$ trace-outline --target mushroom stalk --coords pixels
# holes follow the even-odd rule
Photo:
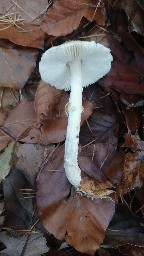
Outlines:
[[[81,60],[75,60],[69,63],[71,74],[71,90],[70,97],[68,105],[68,116],[69,114],[68,121],[67,132],[65,144],[65,151],[64,166],[66,175],[70,183],[76,188],[80,186],[81,176],[81,171],[78,165],[78,151],[80,126],[82,110],[82,90],[83,92],[82,83],[81,64]]]

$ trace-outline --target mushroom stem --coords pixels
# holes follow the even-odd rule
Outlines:
[[[82,109],[82,93],[83,89],[82,86],[81,65],[81,60],[75,60],[69,63],[71,74],[71,90],[69,102],[68,113],[69,114],[68,121],[67,132],[65,144],[65,153],[64,166],[66,175],[70,183],[76,188],[80,186],[81,176],[81,171],[78,165],[78,152],[79,138],[80,126]]]

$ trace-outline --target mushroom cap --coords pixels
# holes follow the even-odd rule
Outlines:
[[[109,48],[107,48],[101,44],[96,43],[93,41],[89,42],[83,41],[70,41],[58,46],[52,47],[46,51],[43,55],[39,64],[39,69],[41,76],[42,80],[50,84],[58,89],[70,90],[71,86],[71,75],[69,63],[75,60],[81,60],[82,87],[85,87],[95,82],[104,76],[108,73],[111,67],[111,62],[113,59]]]

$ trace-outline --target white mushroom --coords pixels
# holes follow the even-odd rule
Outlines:
[[[68,123],[66,139],[65,143],[65,147],[64,166],[66,175],[70,183],[76,188],[80,187],[81,177],[81,171],[78,165],[78,153],[79,137],[82,108],[82,94],[83,88],[95,82],[101,78],[108,73],[111,67],[111,62],[113,59],[109,49],[100,44],[94,42],[76,41],[72,41],[63,44],[59,46],[53,47],[48,50],[43,54],[39,67],[40,72],[42,80],[54,86],[58,89],[71,90],[70,97],[68,105]]]

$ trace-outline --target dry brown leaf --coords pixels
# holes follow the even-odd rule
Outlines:
[[[42,1],[36,0],[24,0],[26,1],[20,0],[18,1],[14,0],[10,0],[4,1],[6,0],[1,0],[0,10],[0,14],[11,13],[17,13],[17,15],[20,15],[20,18],[25,20],[30,23],[30,22],[35,21],[36,18],[40,16],[41,12],[42,14],[44,10],[45,10],[48,5],[48,1],[46,0],[40,0]]]
[[[68,123],[68,118],[65,107],[68,102],[69,98],[69,96],[67,93],[63,92],[61,97],[60,102],[57,106],[52,106],[56,108],[53,111],[54,115],[50,120],[49,118],[45,119],[41,122],[41,137],[40,142],[45,145],[49,144],[50,143],[58,143],[64,140],[66,136],[67,125]],[[81,121],[81,126],[85,120],[87,120],[92,113],[93,109],[93,104],[92,102],[85,101],[83,104],[84,111],[82,112]]]
[[[85,123],[81,130],[80,137],[80,142],[86,145],[91,142],[94,141],[101,143],[107,143],[107,147],[105,144],[105,150],[111,151],[109,146],[111,146],[116,149],[117,147],[117,138],[118,128],[117,115],[115,111],[114,110],[110,96],[102,91],[94,84],[85,89],[84,94],[87,100],[93,101],[95,105],[95,109],[94,109],[92,114],[87,123]],[[100,150],[100,144],[99,146],[99,152]]]
[[[0,152],[6,148],[10,141],[11,143],[12,139],[6,132],[2,131],[1,127],[0,129]],[[7,114],[2,110],[4,109],[0,108],[0,127],[2,126],[7,116]]]
[[[140,140],[139,136],[126,134],[125,137],[125,142],[123,146],[123,147],[127,147],[131,149],[134,152],[132,153],[127,153],[125,156],[125,160],[122,178],[120,183],[119,190],[121,194],[123,194],[132,189],[136,187],[140,187],[139,188],[144,184],[144,171],[143,173],[144,167],[144,142]]]
[[[8,88],[4,87],[6,88],[1,87],[1,90],[3,90],[1,98],[1,106],[4,112],[8,114],[8,112],[14,108],[18,103],[20,99],[20,95],[19,91],[18,91]]]
[[[86,1],[80,0],[60,0],[62,1],[57,1],[48,11],[46,16],[43,22],[42,28],[47,34],[55,36],[63,36],[71,33],[76,29],[77,29],[79,25],[82,18],[82,17],[86,17],[89,21],[96,20],[96,21],[99,25],[103,25],[105,24],[106,16],[105,10],[102,1],[84,0]],[[96,5],[100,4],[100,6]]]
[[[53,110],[57,105],[60,101],[60,98],[64,92],[60,90],[56,89],[56,88],[49,85],[42,81],[38,84],[35,101],[35,108],[37,116],[37,119],[40,120],[44,118],[44,117],[53,118]]]
[[[0,108],[0,126],[2,126],[4,122],[4,120],[5,120],[7,116],[5,112],[4,112],[2,108]]]
[[[9,134],[14,138],[16,139],[30,127],[34,124],[36,123],[36,117],[34,107],[34,103],[33,101],[29,101],[26,99],[24,99],[10,112],[7,118],[4,123],[3,130],[8,132],[7,133]],[[27,136],[26,134],[25,137]]]
[[[133,48],[131,44],[131,48],[132,50],[130,53],[128,46],[125,45],[120,43],[121,38],[120,37],[118,41],[115,37],[109,36],[110,46],[114,60],[113,60],[110,72],[102,79],[98,82],[102,85],[106,87],[110,87],[122,93],[131,94],[135,94],[144,95],[144,80],[143,75],[144,55],[143,50],[139,47],[137,45],[136,41],[133,41]],[[124,36],[127,40],[130,37],[126,36],[127,33],[124,34],[123,39],[124,41]]]
[[[137,71],[134,70],[129,66],[121,61],[115,61],[112,63],[112,67],[110,71],[107,76],[103,79],[101,80],[101,84],[107,87],[110,87],[115,89],[120,92],[130,94],[137,94],[144,95],[144,82],[142,78],[142,82],[140,76]]]
[[[1,251],[5,253],[6,253],[10,256],[18,256],[22,255],[22,254],[24,250],[24,254],[28,256],[38,256],[42,255],[47,252],[48,252],[49,249],[46,244],[46,240],[43,235],[43,234],[39,232],[35,234],[31,233],[30,235],[28,234],[26,234],[22,236],[17,236],[15,237],[10,234],[6,232],[1,232],[0,237],[0,241],[7,247]]]
[[[47,0],[43,0],[39,1],[35,0],[26,1],[18,0],[20,1],[12,0],[6,0],[8,1],[1,0],[0,11],[0,38],[8,39],[12,42],[19,45],[39,48],[43,48],[44,40],[44,35],[45,33],[41,30],[40,26],[41,22],[41,16],[46,12],[47,8],[49,5]]]
[[[0,152],[4,150],[7,146],[9,143],[10,142],[13,140],[12,137],[11,137],[1,129],[0,130]]]
[[[0,47],[0,86],[7,87],[9,87],[13,89],[18,89],[22,88],[25,84],[36,65],[36,60],[38,52],[37,50],[31,49],[25,49],[23,48],[19,49],[15,49]]]
[[[125,10],[126,13],[128,17],[129,26],[129,30],[130,32],[134,31],[143,35],[144,35],[144,25],[143,27],[144,21],[144,12],[140,7],[137,2],[138,1],[132,0],[123,0],[121,1],[115,1],[114,7],[117,8]]]
[[[90,30],[91,31],[87,33],[87,35],[80,37],[80,39],[88,41],[96,41],[94,42],[99,43],[103,45],[108,48],[110,48],[110,44],[107,38],[107,32],[109,32],[104,29],[100,27],[96,26],[94,26],[94,28]]]
[[[107,198],[99,199],[101,198],[95,199],[87,198],[86,196],[82,196],[74,190],[71,185],[66,178],[63,166],[63,162],[64,156],[63,147],[59,147],[53,154],[49,160],[49,162],[39,174],[37,180],[37,204],[39,212],[40,219],[42,220],[43,224],[47,230],[51,233],[58,239],[62,240],[64,239],[71,245],[79,251],[83,253],[87,253],[93,255],[102,242],[104,238],[107,227],[113,215],[115,210],[115,206],[114,201],[110,200]]]
[[[25,25],[21,24],[19,30],[16,26],[12,26],[4,30],[5,26],[0,24],[0,38],[7,39],[14,43],[18,45],[32,47],[36,48],[43,49],[45,33],[41,30],[39,26],[31,24],[25,24],[27,23],[23,24]]]
[[[19,45],[32,47],[39,48],[43,48],[44,40],[44,33],[41,29],[40,27],[42,14],[44,14],[47,9],[49,5],[47,0],[24,0],[26,1],[18,0],[20,1],[12,0],[6,0],[8,1],[1,0],[0,11],[0,38],[8,39],[12,42]]]
[[[24,144],[17,145],[14,152],[17,160],[15,164],[16,168],[22,170],[22,171],[32,184],[35,184],[35,180],[38,172],[38,170],[44,158],[44,147],[40,145],[37,145],[24,143]],[[48,151],[50,151],[50,147],[49,146]]]

